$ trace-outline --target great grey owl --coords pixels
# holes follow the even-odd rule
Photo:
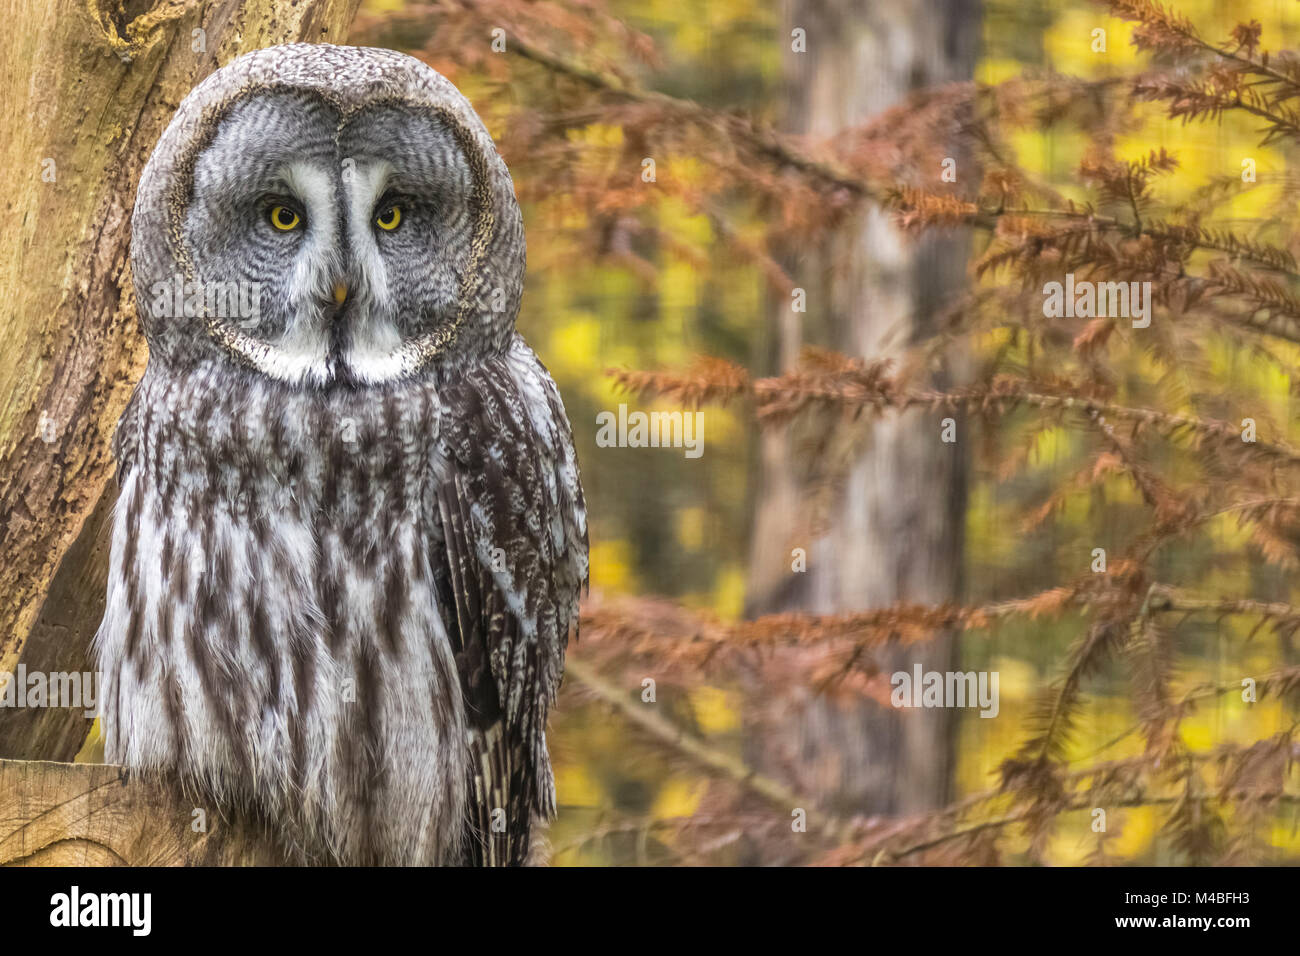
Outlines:
[[[528,857],[535,819],[553,814],[556,801],[544,730],[587,574],[586,516],[570,428],[556,385],[514,327],[526,268],[522,219],[509,174],[481,120],[451,82],[413,58],[389,50],[290,44],[245,55],[212,75],[185,98],[143,171],[132,221],[131,268],[150,358],[114,438],[120,489],[114,518],[107,609],[95,641],[103,681],[101,722],[106,758],[130,767],[171,769],[222,808],[250,808],[274,823],[301,860],[353,864],[520,863]]]

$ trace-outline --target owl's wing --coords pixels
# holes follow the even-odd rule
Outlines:
[[[569,633],[577,630],[579,595],[587,580],[587,533],[585,508],[569,424],[556,385],[530,348],[517,336],[511,349],[438,390],[442,403],[440,450],[446,461],[436,498],[443,532],[443,560],[435,560],[441,614],[456,653],[467,709],[471,757],[470,824],[473,862],[488,864],[522,863],[528,853],[532,814],[554,815],[554,788],[544,735],[548,709],[559,687]]]

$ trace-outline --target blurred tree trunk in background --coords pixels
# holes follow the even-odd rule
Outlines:
[[[242,52],[289,41],[338,41],[344,37],[360,0],[213,0],[199,4],[167,0],[6,0],[0,42],[0,164],[7,185],[0,257],[0,469],[0,670],[88,671],[86,649],[103,609],[106,551],[98,534],[112,502],[110,436],[146,358],[129,284],[129,226],[135,188],[144,163],[181,99],[201,79]],[[0,723],[0,756],[72,759],[89,727],[80,709],[32,708],[6,711]]]
[[[962,579],[966,441],[960,422],[956,445],[940,442],[940,415],[918,411],[887,415],[875,423],[825,421],[826,431],[773,429],[762,435],[760,492],[756,505],[748,609],[752,615],[781,611],[836,612],[908,601],[940,603],[958,598]],[[807,53],[787,52],[787,131],[821,140],[861,125],[919,88],[972,78],[980,32],[979,0],[788,0],[783,37],[799,27],[806,31]],[[963,289],[970,241],[966,233],[904,239],[882,211],[868,206],[828,233],[816,249],[784,257],[798,286],[807,291],[807,313],[794,313],[790,302],[776,303],[776,372],[790,369],[806,343],[871,358],[898,356],[909,344],[933,335],[943,310]],[[877,703],[838,704],[807,691],[779,723],[753,729],[751,762],[792,771],[811,800],[842,813],[901,814],[942,806],[950,799],[956,714],[948,709],[898,711]],[[955,641],[946,636],[930,643],[880,653],[878,663],[885,675],[920,662],[927,671],[954,667]],[[805,462],[838,460],[840,482],[816,518],[809,519],[810,503],[827,476],[807,473]],[[937,168],[912,172],[929,189],[941,189]],[[807,572],[791,572],[793,548],[807,550]],[[975,175],[954,144],[960,177]],[[937,386],[954,377],[952,371],[928,372]]]

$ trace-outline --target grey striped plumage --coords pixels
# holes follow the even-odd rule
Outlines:
[[[514,328],[525,270],[522,224],[507,170],[471,107],[447,81],[417,61],[390,51],[297,45],[250,53],[207,79],[182,104],[142,176],[133,223],[132,273],[151,356],[115,439],[119,479],[106,614],[95,642],[104,681],[102,723],[107,759],[139,768],[174,768],[219,807],[249,807],[270,820],[303,860],[352,863],[520,863],[531,848],[533,820],[555,811],[545,729],[587,570],[585,511],[569,425],[555,384]],[[256,315],[224,316],[159,298],[178,275],[196,289],[240,281],[262,290]],[[277,202],[301,211],[300,227],[284,233],[267,221],[267,206]],[[375,222],[396,204],[403,215],[391,233]]]

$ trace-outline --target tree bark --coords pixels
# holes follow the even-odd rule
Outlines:
[[[953,445],[940,441],[940,416],[918,411],[889,416],[871,424],[825,421],[825,433],[774,431],[763,435],[748,609],[751,614],[791,611],[830,613],[907,601],[940,603],[960,597],[966,488],[964,435]],[[798,26],[806,31],[808,53],[788,53],[788,131],[826,140],[898,104],[918,88],[972,78],[980,20],[979,0],[794,0],[787,4],[784,37]],[[935,331],[939,311],[964,287],[968,235],[904,240],[883,211],[870,206],[827,235],[819,249],[786,259],[807,296],[807,315],[795,314],[787,301],[778,304],[775,366],[790,369],[805,341],[870,358],[891,358]],[[775,752],[786,769],[797,768],[810,797],[843,814],[900,814],[921,811],[948,803],[952,777],[954,712],[947,709],[899,711],[874,703],[839,704],[805,693],[783,725],[779,744],[759,730],[755,758],[767,764]],[[928,644],[880,653],[876,663],[886,675],[920,662],[925,670],[949,670],[955,663],[955,644],[950,636]],[[827,480],[800,463],[842,461],[837,489],[817,521],[808,517],[811,486]],[[797,547],[807,551],[807,571],[792,573],[791,550]],[[812,457],[800,449],[814,439],[820,452]],[[939,188],[937,166],[930,187]]]
[[[103,610],[104,549],[82,529],[97,504],[102,517],[112,505],[110,437],[146,357],[129,282],[129,225],[136,183],[147,157],[183,96],[202,78],[245,51],[291,41],[337,41],[345,35],[360,0],[157,0],[5,0],[0,52],[0,164],[9,187],[3,212],[4,249],[0,256],[0,473],[0,673],[15,672],[20,661],[35,669],[89,670],[86,650]],[[46,709],[17,718],[0,711],[0,754],[72,759],[88,727],[79,710]]]

